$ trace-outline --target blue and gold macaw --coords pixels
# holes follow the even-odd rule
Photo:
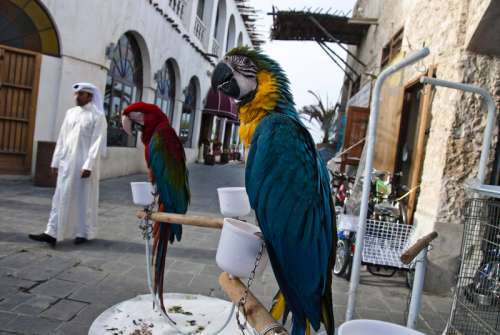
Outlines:
[[[246,190],[263,234],[274,273],[280,289],[271,312],[276,319],[291,312],[293,318],[292,335],[309,334],[311,325],[317,331],[323,323],[328,335],[334,335],[332,299],[332,269],[335,257],[336,233],[334,208],[330,194],[328,174],[315,147],[312,137],[300,119],[295,107],[288,80],[279,64],[261,52],[243,46],[230,51],[216,67],[212,77],[212,87],[237,100],[239,106],[240,136],[244,144],[250,147],[246,169]]]

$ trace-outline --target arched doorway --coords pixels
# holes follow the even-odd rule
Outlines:
[[[192,77],[187,88],[185,92],[185,100],[183,106],[181,117],[181,121],[179,135],[182,142],[184,146],[189,148],[192,146],[192,142],[193,132],[196,114],[197,105],[198,91],[197,81],[196,77]]]
[[[113,51],[111,63],[107,78],[104,100],[104,107],[108,122],[108,146],[129,147],[136,147],[136,134],[130,136],[121,130],[121,111],[130,104],[141,99],[143,83],[143,70],[142,59],[139,47],[137,42],[132,33],[126,33],[120,38]]]
[[[157,84],[155,95],[155,104],[159,106],[165,114],[166,114],[170,121],[172,121],[175,108],[176,81],[174,65],[173,60],[169,59],[165,63],[163,67],[155,76],[155,80]]]
[[[37,101],[41,59],[42,54],[56,57],[60,55],[60,45],[56,29],[47,11],[38,1],[30,0],[19,1],[7,0],[1,0],[0,5],[0,103],[0,174],[29,174],[31,170],[31,165]]]
[[[60,50],[59,39],[54,24],[46,10],[38,1],[32,0],[17,1],[11,0],[2,0],[0,3],[0,45],[8,46],[20,49],[24,49],[53,56],[60,56]]]

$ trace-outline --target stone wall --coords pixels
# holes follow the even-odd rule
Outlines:
[[[430,263],[429,268],[428,288],[445,293],[453,286],[460,250],[460,241],[462,237],[462,211],[465,201],[469,196],[464,187],[465,180],[476,176],[486,118],[486,109],[480,97],[471,94],[444,88],[437,88],[433,93],[430,113],[431,117],[428,134],[420,189],[415,216],[417,235],[421,235],[437,229],[441,237],[436,241],[434,250],[429,254]],[[494,94],[497,102],[500,107],[500,57],[481,56],[467,51],[467,44],[491,0],[456,0],[436,1],[428,0],[406,1],[402,0],[378,1],[359,0],[354,10],[365,17],[379,17],[379,25],[371,27],[364,42],[357,48],[351,48],[368,65],[366,70],[378,74],[382,48],[404,23],[403,52],[407,55],[426,46],[432,54],[416,66],[407,68],[404,72],[404,84],[421,74],[418,70],[432,65],[436,66],[438,78],[453,81],[475,84],[485,88]],[[497,140],[495,135],[492,147],[492,157]],[[369,78],[364,76],[362,82]]]

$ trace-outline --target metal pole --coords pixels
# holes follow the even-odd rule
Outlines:
[[[325,36],[329,38],[339,45],[340,49],[341,48],[350,56],[357,62],[364,67],[367,65],[363,62],[347,48],[341,44],[341,41],[336,38],[325,29],[314,17],[309,15],[308,18],[323,32]]]
[[[427,77],[422,77],[420,81],[424,84],[429,84],[435,86],[440,86],[475,93],[481,95],[485,101],[488,109],[486,129],[484,133],[482,150],[481,153],[479,166],[478,177],[480,184],[484,184],[485,181],[487,165],[491,143],[496,113],[496,106],[492,97],[488,91],[480,87],[468,84],[458,83]]]
[[[380,96],[382,85],[389,76],[403,68],[412,64],[429,55],[429,49],[425,48],[406,58],[400,62],[389,67],[382,71],[375,83],[373,96],[370,107],[370,115],[368,127],[366,161],[365,170],[363,176],[363,185],[361,202],[361,206],[358,224],[358,230],[356,236],[356,244],[350,284],[350,288],[348,294],[348,303],[346,313],[346,321],[351,320],[353,316],[355,307],[356,292],[359,285],[359,279],[360,275],[362,251],[364,243],[364,238],[366,227],[366,221],[368,210],[368,204],[371,184],[371,180],[374,152],[374,147],[376,136],[376,130],[380,104]]]
[[[427,263],[427,252],[428,248],[424,248],[419,254],[416,259],[415,278],[414,276],[412,291],[411,299],[408,316],[407,325],[408,328],[415,329],[421,307],[421,302],[422,294],[424,283],[425,274]]]
[[[328,51],[325,47],[320,41],[316,41],[318,44],[322,49],[330,58],[345,74],[349,79],[350,81],[354,83],[355,81],[346,70],[342,66]],[[360,75],[355,72],[355,73],[358,77]]]

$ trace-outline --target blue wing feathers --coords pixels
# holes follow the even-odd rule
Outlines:
[[[167,131],[175,132],[171,129],[161,128],[156,130],[151,139],[149,146],[149,166],[153,174],[158,191],[160,200],[163,205],[166,212],[183,214],[187,212],[190,199],[190,195],[188,181],[188,172],[186,166],[184,153],[182,145],[175,134],[164,133]],[[182,233],[182,225],[172,224],[170,228],[171,242],[173,241],[173,237],[180,241]]]
[[[259,125],[254,133],[246,169],[246,186],[249,198],[268,245],[271,262],[279,285],[294,314],[294,325],[299,329],[305,327],[305,319],[309,320],[315,329],[319,327],[321,316],[321,301],[329,275],[329,263],[332,247],[334,231],[328,181],[310,135],[298,118],[282,113],[270,113]]]

